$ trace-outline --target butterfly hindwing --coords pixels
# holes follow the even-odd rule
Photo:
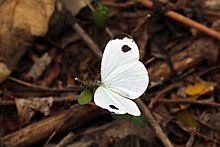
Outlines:
[[[140,115],[140,111],[135,102],[133,102],[133,101],[123,97],[119,95],[108,89],[101,86],[99,87],[98,87],[94,95],[94,100],[97,106],[99,106],[105,109],[107,109],[111,112],[113,112],[117,114],[123,114],[128,113],[135,116],[139,116]]]

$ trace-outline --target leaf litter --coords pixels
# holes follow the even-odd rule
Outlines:
[[[219,127],[220,122],[219,117],[220,88],[219,37],[220,23],[217,6],[218,0],[211,1],[217,5],[212,5],[210,1],[204,0],[200,3],[193,1],[198,11],[194,11],[192,3],[188,1],[184,2],[179,0],[165,3],[168,7],[151,7],[147,1],[105,1],[107,0],[77,2],[73,0],[56,2],[52,0],[44,1],[13,0],[0,2],[0,106],[2,107],[0,115],[0,129],[1,143],[9,147],[13,142],[15,146],[64,144],[71,146],[81,145],[86,146],[133,146],[162,146],[157,137],[151,130],[148,124],[144,130],[123,119],[113,119],[110,114],[95,107],[92,102],[85,106],[78,106],[76,98],[83,89],[73,78],[78,77],[87,83],[92,83],[99,78],[100,61],[101,51],[110,38],[109,34],[130,33],[140,47],[141,59],[145,64],[149,72],[150,78],[150,87],[141,98],[147,107],[149,106],[154,117],[173,145],[187,146],[218,146],[220,141]],[[108,8],[110,18],[99,18],[105,21],[100,29],[94,21],[94,11],[97,6],[97,2]],[[172,17],[172,11],[185,16],[203,25],[209,24],[205,30],[193,22],[182,22]],[[30,139],[24,131],[39,128],[30,133],[37,139]],[[67,141],[62,141],[68,133],[73,133]],[[44,124],[49,122],[54,128],[48,129]],[[23,141],[16,136],[21,136],[29,141]],[[97,17],[108,16],[98,14]],[[152,16],[146,19],[148,13]],[[209,29],[215,30],[213,34]]]

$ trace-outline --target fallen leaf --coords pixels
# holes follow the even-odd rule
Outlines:
[[[214,88],[213,84],[205,81],[199,81],[201,82],[196,83],[193,85],[188,85],[185,90],[185,93],[191,96],[200,95],[208,92],[213,90]]]
[[[53,98],[51,97],[47,97],[45,98],[28,98],[30,99],[17,98],[16,97],[15,102],[18,112],[19,120],[23,125],[28,123],[31,119],[33,115],[37,112],[40,112],[44,114],[44,115],[48,115],[50,111],[50,107],[51,107],[53,102]]]
[[[1,26],[0,33],[2,35],[6,32],[10,31],[12,27],[13,28],[23,29],[32,34],[38,36],[43,35],[47,32],[48,28],[48,24],[50,17],[52,14],[54,10],[55,0],[40,1],[28,0],[11,0],[9,1],[5,1],[1,3],[0,8],[0,22]]]
[[[8,66],[4,64],[6,63],[0,62],[0,83],[1,83],[5,80],[6,80],[9,75],[11,74],[11,70],[7,67]]]
[[[40,1],[26,0],[4,0],[6,1],[1,1],[0,6],[0,58],[5,64],[8,69],[11,70],[15,69],[17,64],[21,58],[26,52],[32,39],[32,35],[36,36],[45,35],[48,29],[48,24],[50,17],[53,13],[54,9],[55,0]],[[4,77],[7,78],[7,76]]]

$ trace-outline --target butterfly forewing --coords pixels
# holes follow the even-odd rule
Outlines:
[[[123,65],[132,63],[135,61],[139,60],[139,51],[137,46],[135,42],[130,38],[126,37],[122,39],[114,39],[109,41],[105,48],[102,59],[101,68],[101,79],[103,83],[107,77],[116,69],[119,67],[123,66]]]

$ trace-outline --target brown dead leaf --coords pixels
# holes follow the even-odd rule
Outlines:
[[[11,70],[7,67],[8,66],[4,64],[6,63],[0,62],[0,84],[2,82],[11,74]]]
[[[55,0],[40,1],[20,0],[11,0],[9,1],[4,1],[0,6],[0,22],[1,26],[0,33],[2,35],[11,30],[11,28],[23,29],[32,34],[38,36],[43,35],[47,32],[48,26],[48,22],[54,10],[54,8]]]
[[[32,117],[35,113],[36,112],[40,112],[44,114],[44,115],[48,115],[53,102],[53,98],[51,97],[48,97],[44,98],[33,98],[25,99],[19,98],[15,99],[16,106],[18,111],[19,120],[21,123],[22,124],[26,124],[30,121]]]
[[[6,65],[9,70],[15,69],[17,64],[22,56],[24,55],[28,47],[33,35],[38,36],[43,35],[47,32],[48,28],[48,22],[52,13],[53,13],[54,9],[55,0],[41,1],[19,0],[11,0],[9,1],[1,1],[0,6],[0,58]],[[10,75],[6,74],[5,79]]]

